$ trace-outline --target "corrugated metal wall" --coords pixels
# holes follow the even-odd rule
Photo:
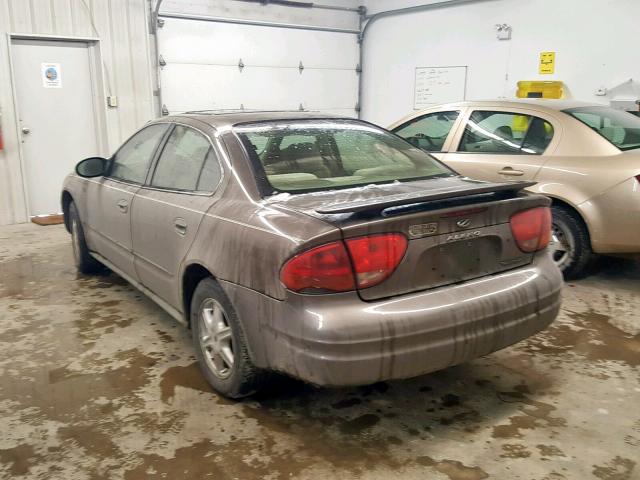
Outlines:
[[[153,92],[153,70],[149,59],[148,10],[147,0],[0,0],[0,112],[2,116],[0,125],[3,132],[5,147],[0,153],[0,225],[28,221],[19,152],[19,143],[10,74],[9,51],[9,34],[34,34],[58,36],[99,38],[103,67],[105,94],[118,95],[119,107],[106,109],[108,146],[110,152],[136,129],[154,115]]]

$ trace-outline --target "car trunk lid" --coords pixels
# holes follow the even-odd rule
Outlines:
[[[391,276],[378,285],[358,290],[363,300],[374,300],[460,282],[496,273],[528,264],[532,261],[533,254],[522,252],[515,243],[509,223],[510,217],[517,211],[550,204],[545,197],[519,192],[532,184],[527,182],[497,183],[480,182],[458,177],[448,177],[429,180],[298,195],[272,197],[271,204],[281,208],[302,211],[311,216],[319,217],[340,228],[345,239],[384,233],[402,233],[409,239],[406,253]]]

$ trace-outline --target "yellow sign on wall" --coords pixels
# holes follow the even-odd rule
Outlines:
[[[555,52],[541,52],[540,55],[539,70],[539,74],[553,74],[555,71]]]

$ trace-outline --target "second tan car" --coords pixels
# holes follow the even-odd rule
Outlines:
[[[568,279],[584,275],[596,254],[635,254],[640,252],[640,117],[601,105],[571,101],[537,99],[513,101],[480,101],[445,104],[411,114],[390,126],[392,131],[432,154],[463,175],[487,181],[526,180],[537,182],[528,190],[551,197],[553,201],[553,235],[551,247],[554,259]]]

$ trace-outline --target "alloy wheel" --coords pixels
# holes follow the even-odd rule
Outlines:
[[[71,222],[71,226],[72,246],[73,254],[76,265],[80,265],[80,241],[78,229],[77,219],[73,218]]]
[[[575,242],[573,236],[567,226],[560,222],[554,221],[552,227],[552,233],[551,240],[549,244],[549,248],[552,257],[557,266],[562,270],[571,262],[575,254]]]
[[[207,364],[212,373],[218,377],[224,379],[229,377],[232,371],[234,363],[233,342],[232,332],[225,312],[220,303],[213,299],[209,298],[203,302],[200,311],[199,320],[199,342]]]

